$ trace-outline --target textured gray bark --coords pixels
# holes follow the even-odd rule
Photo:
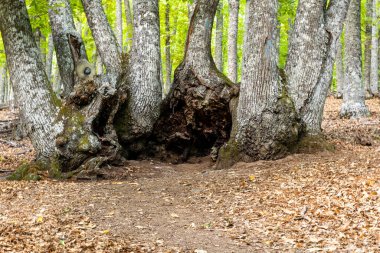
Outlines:
[[[5,102],[5,91],[4,78],[4,74],[5,70],[4,66],[0,68],[0,104],[4,104]]]
[[[127,27],[126,41],[127,49],[128,50],[130,49],[132,44],[133,30],[133,24],[132,11],[130,7],[130,1],[128,0],[124,0],[125,12]]]
[[[166,60],[165,58],[166,69],[165,88],[164,90],[168,90],[171,84],[172,67],[171,52],[171,38],[170,19],[170,6],[169,2],[166,3],[165,16],[165,30],[166,34],[165,39],[165,52]]]
[[[215,47],[215,64],[219,71],[223,72],[223,63],[224,65],[223,56],[223,31],[224,27],[223,6],[223,0],[220,0],[216,14],[216,26]]]
[[[237,128],[236,136],[232,136],[229,142],[221,151],[219,163],[233,163],[239,161],[249,161],[261,159],[272,159],[283,157],[288,151],[289,146],[292,146],[298,139],[300,125],[292,101],[287,96],[283,86],[278,67],[279,55],[279,32],[277,18],[278,0],[262,0],[264,1],[250,2],[250,8],[249,19],[245,36],[245,40],[243,60],[242,79],[240,90],[239,102],[237,108]]]
[[[373,95],[378,96],[379,94],[379,87],[378,89],[379,81],[378,74],[379,69],[378,54],[379,48],[378,43],[379,45],[378,39],[379,41],[378,34],[378,22],[377,24],[378,16],[378,2],[377,0],[373,0],[372,18],[371,45],[371,63],[370,70],[371,68],[370,75],[370,90]]]
[[[327,9],[324,7],[324,1],[316,0],[300,1],[293,30],[289,42],[289,55],[285,71],[288,79],[288,90],[290,97],[294,100],[295,107],[300,116],[308,134],[320,134],[322,121],[323,111],[326,98],[331,82],[333,71],[333,66],[336,57],[337,43],[341,34],[344,20],[348,11],[349,0],[331,0]]]
[[[122,71],[121,51],[119,47],[115,36],[109,24],[104,11],[102,4],[100,0],[82,0],[82,2],[85,12],[89,26],[92,32],[93,37],[98,51],[101,57],[103,63],[109,76],[116,79],[117,77]],[[116,80],[113,80],[113,85],[116,85]]]
[[[7,57],[7,64],[20,107],[20,114],[24,124],[27,126],[28,133],[39,158],[50,157],[55,151],[55,137],[60,129],[59,124],[54,123],[54,118],[57,113],[57,109],[54,105],[53,99],[54,95],[47,80],[44,66],[41,60],[38,48],[34,40],[26,8],[25,3],[21,1],[4,0],[0,2],[0,27],[6,53]]]
[[[46,73],[48,77],[49,80],[51,80],[52,70],[53,57],[54,51],[54,44],[52,34],[50,34],[48,38],[48,52],[46,58]]]
[[[129,95],[126,107],[124,112],[125,118],[119,118],[116,124],[120,126],[118,129],[124,129],[117,132],[122,141],[124,145],[151,132],[154,124],[158,118],[160,113],[160,106],[162,98],[161,69],[160,34],[158,0],[136,0],[133,2],[134,18],[134,31],[132,48],[130,53],[128,83],[128,89]]]
[[[116,0],[116,36],[118,43],[121,49],[123,46],[123,30],[122,13],[122,0]]]
[[[81,38],[75,27],[70,4],[70,0],[49,0],[49,16],[50,22],[54,43],[56,53],[57,61],[59,67],[61,79],[63,86],[63,96],[66,97],[73,91],[74,80],[73,79],[74,64],[72,59],[68,42],[67,34],[72,34],[77,36]],[[85,55],[85,48],[81,49],[83,55]]]
[[[357,118],[369,116],[369,112],[365,102],[365,94],[362,78],[362,61],[361,38],[361,15],[360,0],[352,0],[348,11],[345,28],[345,62],[346,66],[345,71],[345,82],[343,96],[343,102],[340,113],[340,117]]]
[[[372,30],[372,8],[373,0],[367,0],[366,3],[366,22],[365,31],[366,37],[365,46],[364,73],[364,85],[366,92],[366,97],[372,97],[370,81],[371,82],[371,52]]]
[[[240,0],[228,0],[229,8],[229,16],[228,39],[228,76],[232,82],[236,83],[237,81],[237,72],[238,68],[237,53],[237,48],[238,28],[238,24],[239,10]]]
[[[102,60],[99,53],[97,51],[96,56],[96,71],[97,75],[99,75],[103,74],[103,65]]]
[[[4,92],[4,102],[8,102],[9,100],[9,93],[10,87],[8,79],[8,71],[7,73],[8,68],[5,64],[4,68],[2,76],[3,76]]]
[[[343,58],[342,41],[339,39],[337,43],[337,47],[336,66],[336,95],[335,93],[336,98],[342,98],[343,96],[344,76],[344,67]]]

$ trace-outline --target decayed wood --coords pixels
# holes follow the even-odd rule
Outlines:
[[[217,69],[211,55],[211,31],[215,14],[218,4],[217,0],[200,0],[196,3],[191,20],[187,39],[185,59],[175,72],[174,82],[168,95],[163,104],[161,115],[155,127],[154,137],[159,143],[164,144],[165,149],[172,155],[173,153],[181,156],[182,160],[186,160],[189,155],[201,155],[208,154],[212,148],[216,149],[228,140],[232,124],[231,115],[229,108],[229,103],[232,98],[238,94],[238,87],[229,80],[221,73]]]

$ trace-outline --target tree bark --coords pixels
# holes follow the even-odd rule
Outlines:
[[[54,44],[52,34],[50,34],[48,38],[48,52],[46,60],[46,72],[49,81],[51,80],[52,70],[53,57],[54,51]]]
[[[165,51],[166,61],[165,59],[166,67],[166,74],[165,89],[163,90],[167,90],[170,87],[171,83],[172,68],[171,51],[171,38],[170,19],[170,5],[168,1],[167,1],[166,5],[165,14],[165,30],[166,34],[165,41]]]
[[[122,71],[122,64],[121,51],[119,47],[115,36],[109,24],[104,11],[102,4],[100,0],[82,0],[82,2],[85,12],[89,26],[92,32],[93,37],[98,51],[101,57],[102,61],[106,69],[108,76],[112,78],[112,85],[116,87],[116,80]]]
[[[345,74],[345,81],[343,97],[343,102],[340,113],[340,117],[357,118],[365,117],[369,115],[368,107],[365,104],[365,93],[364,88],[362,85],[362,62],[361,39],[361,15],[360,0],[352,0],[347,15],[345,33],[345,61],[346,65]]]
[[[118,136],[126,149],[133,149],[130,144],[141,138],[144,138],[151,133],[154,125],[160,114],[160,105],[162,98],[161,67],[160,35],[158,0],[135,0],[133,5],[134,13],[134,31],[132,48],[130,54],[128,81],[128,88],[129,98],[125,107],[118,115],[118,118],[115,123],[118,130]]]
[[[365,52],[364,73],[364,85],[366,93],[366,97],[372,97],[371,88],[371,52],[372,30],[372,12],[373,0],[367,0],[366,3],[366,21],[365,32],[366,36],[365,45]]]
[[[344,76],[344,68],[343,57],[342,42],[340,38],[337,43],[337,48],[336,67],[336,83],[337,87],[336,88],[336,92],[335,97],[338,98],[342,98],[343,96]]]
[[[229,166],[238,161],[243,161],[247,162],[262,159],[275,159],[286,155],[290,146],[297,142],[300,129],[300,124],[291,99],[287,97],[286,91],[281,79],[278,67],[279,55],[279,34],[277,18],[278,0],[264,0],[258,2],[250,1],[250,9],[248,25],[245,37],[241,88],[237,110],[236,133],[233,133],[229,142],[221,150],[218,163],[218,167],[222,168],[226,166]]]
[[[5,90],[4,75],[4,71],[5,73],[4,69],[6,68],[3,67],[1,68],[0,69],[0,104],[4,104],[5,102]]]
[[[180,155],[182,160],[186,160],[189,155],[202,155],[209,154],[211,149],[220,147],[229,137],[231,126],[231,115],[229,111],[229,103],[232,97],[237,96],[238,88],[218,71],[211,56],[211,38],[213,22],[218,4],[218,0],[198,0],[195,6],[190,25],[186,43],[185,56],[183,61],[176,70],[173,85],[168,95],[163,104],[161,116],[155,127],[154,136],[157,141],[162,144],[171,155]]]
[[[129,50],[130,49],[132,44],[133,30],[133,24],[132,11],[130,7],[130,1],[128,0],[124,0],[125,12],[126,19],[127,25],[127,31],[126,42],[128,52]]]
[[[216,14],[216,26],[215,47],[215,60],[216,66],[220,72],[223,72],[223,31],[224,27],[223,6],[223,0],[220,0],[219,3]]]
[[[40,53],[34,39],[26,8],[25,3],[21,1],[4,0],[0,2],[0,27],[6,53],[7,57],[7,64],[9,71],[20,106],[20,114],[28,128],[28,133],[39,158],[49,158],[55,151],[55,137],[62,128],[60,124],[55,123],[55,116],[58,112],[56,107],[55,96],[47,80],[44,67],[40,57]]]
[[[378,52],[379,48],[378,43],[378,22],[377,24],[378,16],[378,2],[377,0],[373,0],[372,18],[371,45],[371,60],[370,71],[371,69],[370,76],[370,89],[371,93],[375,96],[379,96],[379,87],[378,89],[379,82],[378,77],[379,73]]]
[[[63,97],[67,97],[73,90],[74,86],[73,74],[74,68],[74,63],[71,54],[70,49],[67,38],[67,34],[72,34],[80,38],[82,37],[77,31],[75,27],[71,8],[70,1],[66,0],[49,0],[49,16],[53,39],[56,53],[57,61],[59,68],[61,79],[63,86]],[[85,55],[85,49],[84,46],[81,50],[83,55]]]
[[[116,0],[116,36],[120,49],[122,49],[123,45],[123,37],[122,12],[122,0]]]
[[[342,32],[343,22],[346,16],[350,0],[331,0],[327,9],[324,5],[325,1],[315,0],[299,2],[294,28],[291,34],[289,45],[289,54],[285,70],[288,82],[288,91],[290,96],[294,102],[296,110],[300,115],[302,122],[305,126],[306,133],[312,135],[319,135],[321,132],[321,128],[324,105],[331,81],[333,72],[333,65],[335,61],[338,41]]]
[[[238,68],[237,53],[237,46],[238,30],[238,26],[239,8],[240,0],[228,0],[229,6],[229,16],[228,39],[228,76],[232,82],[236,83],[237,81],[237,72]]]

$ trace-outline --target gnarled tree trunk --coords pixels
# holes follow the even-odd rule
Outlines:
[[[190,25],[186,44],[185,59],[176,70],[173,85],[164,103],[161,116],[155,127],[154,136],[158,142],[164,144],[166,149],[178,155],[182,155],[182,159],[186,160],[189,154],[200,155],[208,154],[211,148],[220,146],[228,139],[231,127],[231,115],[229,111],[229,103],[232,97],[237,95],[238,88],[220,73],[217,69],[211,55],[211,38],[213,22],[218,3],[218,0],[198,0],[195,6]]]

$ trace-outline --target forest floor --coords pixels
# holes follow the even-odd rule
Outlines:
[[[124,179],[93,181],[58,181],[47,179],[37,182],[22,182],[0,181],[0,252],[198,252],[316,252],[323,251],[376,252],[380,247],[380,99],[366,101],[372,113],[371,118],[360,120],[342,120],[338,116],[341,100],[329,98],[326,106],[323,128],[329,142],[335,145],[335,151],[328,151],[311,154],[295,154],[277,161],[260,161],[253,163],[240,163],[228,170],[215,170],[209,158],[196,159],[186,164],[179,165],[165,164],[154,161],[131,161],[125,166],[118,169],[118,176],[122,175]],[[18,142],[11,140],[6,136],[0,136],[0,171],[13,170],[18,165],[33,158],[33,149],[28,141]],[[13,116],[10,112],[0,110],[0,119]]]

